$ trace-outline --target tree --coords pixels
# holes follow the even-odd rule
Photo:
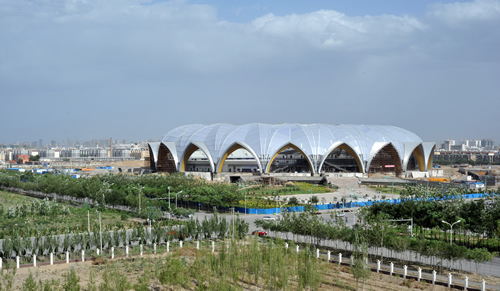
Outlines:
[[[354,233],[354,251],[352,255],[354,256],[353,262],[351,266],[351,272],[356,280],[356,289],[358,290],[359,279],[363,279],[363,291],[364,289],[366,279],[370,278],[371,270],[368,265],[368,248],[364,237],[361,232],[361,227],[356,227]]]
[[[29,160],[30,161],[39,161],[40,159],[40,155],[30,155]]]

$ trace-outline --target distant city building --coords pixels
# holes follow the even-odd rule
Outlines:
[[[451,150],[451,146],[454,146],[455,144],[455,140],[446,140],[443,144],[442,146],[443,150],[449,150],[447,151]]]
[[[465,144],[462,144],[458,145],[454,145],[450,146],[450,151],[464,151],[468,148],[467,147]]]
[[[492,139],[483,139],[481,142],[481,147],[486,148],[494,148],[494,140]]]
[[[59,152],[55,150],[51,149],[49,150],[41,150],[39,153],[41,159],[52,159],[59,158]]]

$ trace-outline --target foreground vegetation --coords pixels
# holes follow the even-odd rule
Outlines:
[[[480,263],[492,260],[499,248],[499,230],[496,226],[500,225],[500,202],[498,196],[472,201],[465,201],[457,196],[457,189],[449,189],[448,198],[435,188],[429,191],[420,187],[409,186],[404,191],[401,204],[393,204],[382,202],[370,207],[363,207],[356,215],[359,222],[352,228],[346,225],[344,219],[332,214],[333,223],[326,221],[311,211],[300,213],[293,213],[283,212],[281,218],[276,222],[258,220],[256,224],[266,230],[278,233],[287,238],[290,232],[293,236],[301,236],[308,237],[311,244],[320,245],[322,241],[328,240],[336,244],[337,248],[343,243],[343,250],[349,247],[353,250],[365,244],[378,252],[380,261],[384,260],[383,249],[391,250],[391,257],[395,257],[404,262],[410,260],[409,251],[418,256],[421,263],[424,259],[431,265],[438,264],[443,266],[443,261],[454,262],[460,260],[466,260],[479,266]],[[389,220],[415,217],[416,231],[413,237],[408,229],[409,223],[393,222]],[[449,227],[442,220],[453,222],[461,220],[455,227],[454,231],[459,233],[450,245],[450,235],[445,232]],[[425,196],[420,196],[424,190]],[[488,233],[487,237],[482,235]]]
[[[93,262],[73,264],[67,269],[53,268],[49,266],[8,270],[0,274],[0,290],[118,290],[289,290],[350,290],[361,289],[364,277],[367,290],[399,290],[402,286],[418,288],[422,290],[440,290],[424,281],[420,282],[365,272],[365,276],[361,278],[356,266],[363,266],[358,259],[352,267],[342,266],[316,259],[314,249],[307,246],[297,253],[292,242],[287,249],[283,241],[268,241],[260,242],[257,237],[242,240],[220,241],[216,244],[216,251],[212,253],[210,244],[203,244],[198,251],[194,244],[185,244],[183,248],[175,248],[168,253],[164,251],[157,255],[138,256],[111,260],[97,256]]]
[[[150,205],[156,209],[165,211],[170,210],[175,214],[184,216],[190,213],[181,210],[181,207],[202,208],[210,211],[214,206],[219,210],[226,210],[231,207],[244,207],[246,199],[247,207],[268,208],[277,207],[274,197],[291,194],[310,193],[327,193],[333,191],[330,188],[306,183],[288,183],[282,186],[244,185],[211,182],[191,176],[187,177],[183,173],[170,174],[156,174],[128,177],[121,174],[114,174],[98,175],[87,178],[74,179],[67,175],[46,174],[42,175],[26,172],[22,173],[4,170],[0,170],[0,186],[41,192],[50,194],[65,195],[81,198],[88,198],[92,205],[104,211],[105,205],[124,205],[138,210],[142,199],[142,207],[139,215],[146,219],[149,215],[148,205]],[[301,205],[295,201],[291,206]]]

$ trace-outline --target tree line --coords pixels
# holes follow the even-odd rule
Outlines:
[[[25,190],[39,191],[45,193],[53,193],[81,198],[89,198],[101,205],[123,205],[133,207],[139,207],[139,194],[142,198],[143,209],[147,199],[153,204],[164,209],[175,208],[171,206],[176,199],[176,193],[183,192],[177,195],[178,204],[186,202],[194,202],[208,208],[214,206],[221,208],[227,208],[233,206],[240,200],[245,198],[236,184],[216,183],[209,182],[203,179],[198,179],[191,175],[187,176],[181,173],[134,176],[128,176],[121,174],[112,174],[98,175],[76,179],[68,175],[56,174],[34,174],[28,171],[22,173],[5,170],[0,170],[0,186],[17,188]],[[169,187],[171,195],[169,204],[168,198]],[[160,197],[164,200],[156,200]]]

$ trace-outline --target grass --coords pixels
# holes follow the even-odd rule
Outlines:
[[[393,186],[393,188],[390,186],[379,187],[373,186],[367,186],[370,188],[376,191],[380,191],[381,193],[392,194],[400,194],[400,193],[404,188],[400,186]]]
[[[312,190],[312,194],[323,193],[330,193],[336,190],[320,185],[316,185],[308,183],[302,182],[290,182],[283,185],[275,185],[271,186],[267,185],[255,185],[246,187],[247,194],[255,197],[258,196],[281,196],[285,195],[306,194],[310,194]],[[246,191],[241,189],[240,191]]]

